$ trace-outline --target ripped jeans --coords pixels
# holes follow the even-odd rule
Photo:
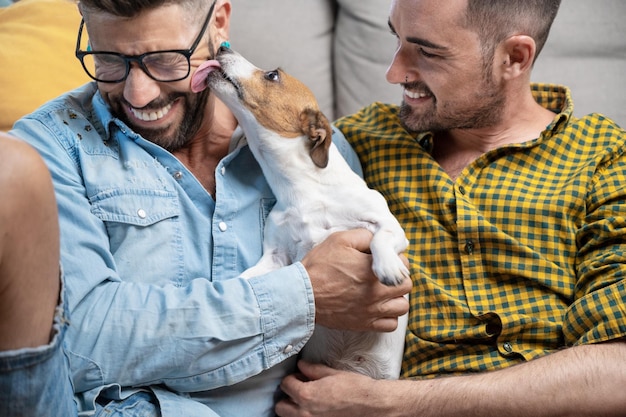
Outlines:
[[[68,324],[64,293],[62,289],[59,304],[56,309],[53,325],[53,338],[49,344],[33,348],[23,348],[15,350],[0,352],[0,416],[21,417],[45,416],[58,417],[70,417],[77,416],[77,408],[74,400],[73,389],[69,374],[69,364],[63,348],[63,340]]]

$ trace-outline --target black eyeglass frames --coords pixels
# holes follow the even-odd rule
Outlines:
[[[189,76],[191,67],[190,58],[199,44],[207,28],[215,6],[215,2],[213,2],[200,32],[189,49],[185,50],[165,50],[149,52],[139,55],[125,55],[117,52],[101,51],[93,51],[88,47],[86,51],[80,50],[84,21],[81,21],[78,33],[75,54],[81,63],[88,76],[96,81],[106,83],[118,83],[124,81],[130,73],[131,63],[135,62],[149,77],[156,81],[163,82],[172,82],[182,80]]]

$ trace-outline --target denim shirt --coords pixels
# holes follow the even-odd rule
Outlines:
[[[16,123],[12,133],[36,147],[47,163],[53,177],[60,216],[62,257],[71,321],[65,344],[79,407],[88,416],[97,402],[123,399],[140,390],[154,393],[164,416],[211,416],[213,411],[222,416],[273,415],[274,396],[283,375],[293,369],[295,357],[313,331],[315,311],[312,289],[307,273],[300,262],[248,280],[237,277],[261,257],[264,221],[275,199],[240,130],[234,133],[229,154],[217,165],[215,201],[181,162],[162,148],[142,138],[113,116],[92,82],[49,103]],[[360,173],[358,159],[341,134],[335,130],[333,139],[353,168]]]

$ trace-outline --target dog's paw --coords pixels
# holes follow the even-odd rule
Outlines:
[[[395,255],[382,260],[380,257],[374,257],[372,268],[374,273],[383,284],[388,285],[399,285],[403,280],[411,278],[409,270],[402,261],[399,256]]]

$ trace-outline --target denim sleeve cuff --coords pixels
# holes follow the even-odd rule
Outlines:
[[[249,280],[253,290],[256,294],[261,315],[261,325],[264,338],[265,353],[268,361],[267,366],[270,367],[298,353],[312,335],[315,321],[315,306],[311,282],[303,265],[299,262],[292,265],[262,276],[254,277]]]

